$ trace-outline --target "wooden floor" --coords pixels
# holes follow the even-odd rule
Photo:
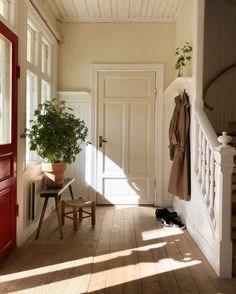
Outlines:
[[[155,208],[151,207],[97,207],[97,225],[93,230],[90,225],[90,219],[86,219],[80,224],[77,233],[73,232],[72,222],[67,219],[64,228],[64,239],[60,240],[55,215],[51,216],[44,222],[39,240],[34,240],[35,234],[22,246],[16,250],[0,269],[0,293],[60,293],[64,294],[85,293],[120,293],[136,294],[169,293],[173,294],[182,293],[236,293],[236,279],[219,280],[186,230],[163,228],[160,222],[156,221],[154,216]]]

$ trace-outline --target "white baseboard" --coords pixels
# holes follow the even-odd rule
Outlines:
[[[24,242],[37,230],[39,222],[39,219],[38,219],[32,223],[25,228],[23,235],[23,239],[20,245],[19,243],[18,246],[19,246]],[[49,207],[48,208],[45,213],[44,220],[45,221],[49,216],[52,212],[54,208],[53,205]],[[43,225],[42,226],[43,228]]]
[[[193,239],[208,261],[212,268],[213,268],[217,275],[219,275],[219,262],[220,261],[216,260],[215,248],[212,248],[208,242],[198,229],[194,225],[189,218],[181,214],[181,209],[178,205],[177,201],[174,201],[174,208],[181,216],[182,221],[184,222],[186,226],[188,231]]]

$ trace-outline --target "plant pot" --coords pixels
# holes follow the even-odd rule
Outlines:
[[[46,181],[47,187],[48,188],[59,188],[63,186],[64,184],[64,175],[66,168],[66,163],[62,162],[64,163],[42,163],[42,170],[44,173],[44,177]]]

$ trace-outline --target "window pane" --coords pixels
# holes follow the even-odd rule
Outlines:
[[[26,107],[26,127],[29,128],[30,128],[30,120],[33,119],[34,115],[34,111],[35,111],[38,105],[38,99],[37,95],[38,91],[37,92],[38,84],[38,77],[32,73],[28,71],[27,74],[27,88]],[[31,161],[36,159],[37,156],[33,152],[29,150],[29,142],[28,137],[26,141],[27,146],[26,151],[26,157],[27,161]]]
[[[9,1],[5,0],[0,0],[0,15],[1,15],[6,19],[8,20],[9,18],[9,5],[10,5]]]
[[[37,32],[35,31],[28,25],[27,30],[27,61],[35,65],[37,64]]]
[[[12,50],[11,43],[7,39],[0,35],[0,144],[7,144],[11,143],[11,120],[12,114],[11,116],[12,111],[11,90],[11,74],[12,62],[11,58],[12,54]]]
[[[49,83],[43,80],[42,81],[42,87],[41,91],[42,95],[42,103],[43,103],[47,100],[51,100],[51,88]]]
[[[43,40],[42,43],[42,72],[48,75],[49,76],[50,76],[51,64],[51,49],[49,45]]]

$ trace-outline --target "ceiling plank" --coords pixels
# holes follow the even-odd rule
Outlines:
[[[100,9],[99,5],[98,0],[86,0],[87,5],[89,13],[89,16],[92,18],[100,18],[101,16]]]
[[[89,16],[89,14],[86,2],[85,0],[73,0],[75,6],[78,14],[79,18],[88,18]]]
[[[153,11],[152,16],[154,18],[160,17],[159,13],[160,7],[163,1],[163,0],[156,0]],[[166,0],[164,0],[165,3]]]
[[[141,18],[146,18],[148,8],[149,0],[143,0],[142,4],[141,13]]]
[[[181,10],[185,0],[179,0],[178,6],[176,11],[175,14],[175,19],[177,20],[179,14]]]
[[[111,0],[112,15],[112,17],[117,18],[118,16],[118,2],[117,1],[119,0]]]
[[[171,10],[174,4],[175,0],[169,0],[165,9],[164,12],[163,16],[169,18],[167,17],[172,17],[172,15],[170,15]]]
[[[76,9],[72,0],[61,0],[62,4],[63,5],[65,10],[68,17],[72,17],[73,18],[78,17],[78,15],[76,11]]]
[[[101,13],[101,17],[108,18],[112,17],[112,13],[111,2],[110,0],[99,0],[100,11]]]
[[[142,0],[130,0],[130,17],[132,17],[139,18],[141,16],[142,4]]]
[[[128,18],[129,16],[130,10],[129,12],[130,5],[130,1],[128,0],[118,0],[118,18]]]
[[[146,17],[147,18],[151,18],[153,13],[153,11],[155,4],[156,1],[154,0],[150,0],[148,6]]]
[[[178,7],[178,6],[181,1],[179,0],[173,0],[173,2],[170,13],[169,12],[169,17],[173,17],[174,18],[176,14]]]
[[[169,5],[170,1],[170,0],[167,1],[163,0],[161,1],[163,2],[161,2],[157,16],[158,17],[164,17],[164,15],[168,5]]]
[[[112,17],[118,17],[118,5],[117,0],[111,0],[111,11]]]
[[[56,5],[54,0],[47,0],[47,5],[48,3],[49,8],[53,14],[56,19],[59,20],[63,17],[62,16]]]
[[[62,17],[62,19],[68,17],[68,16],[62,3],[61,0],[54,0],[54,2],[57,8],[60,13],[60,14]]]

